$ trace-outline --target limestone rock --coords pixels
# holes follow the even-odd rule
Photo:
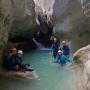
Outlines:
[[[55,0],[53,7],[53,22],[55,26],[55,32],[66,31],[67,32],[71,30],[73,26],[72,23],[72,19],[73,21],[77,18],[78,18],[81,12],[80,2],[79,4],[78,0],[66,0],[68,1],[64,0]]]
[[[77,51],[74,55],[74,61],[75,61],[77,65],[77,69],[75,70],[77,70],[79,74],[78,73],[78,78],[80,82],[77,84],[81,83],[81,87],[85,87],[84,88],[83,90],[90,90],[90,45],[87,46],[82,48]],[[82,79],[81,76],[80,75],[82,75]],[[81,90],[83,89],[78,89]],[[80,69],[80,70],[79,71],[79,69]]]
[[[10,38],[12,38],[22,36],[22,37],[31,36],[35,31],[36,22],[35,19],[35,5],[33,0],[12,0],[12,4],[13,14],[14,21],[13,22],[12,28],[10,32]]]

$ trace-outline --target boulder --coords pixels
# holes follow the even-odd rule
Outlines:
[[[77,67],[76,68],[76,72],[79,72],[75,75],[77,75],[77,79],[78,83],[77,81],[78,87],[79,89],[78,90],[90,90],[90,45],[87,46],[82,48],[77,51],[74,55],[74,62],[76,63]],[[82,88],[83,88],[84,89],[82,89]]]

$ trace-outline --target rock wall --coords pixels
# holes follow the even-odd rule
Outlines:
[[[11,28],[13,19],[12,15],[13,17],[12,12],[12,5],[10,0],[0,0],[0,57],[1,59],[2,52],[4,48],[7,43],[8,37],[8,33]]]
[[[32,34],[36,32],[35,26],[37,25],[35,19],[35,5],[33,0],[0,0],[0,57],[1,59],[2,52],[5,47],[6,43],[7,45],[8,39],[9,37],[9,39],[13,38],[17,38],[20,39],[17,37],[28,37],[30,38]]]
[[[36,24],[35,17],[35,5],[33,0],[7,0],[9,1],[5,0],[0,0],[0,24],[2,32],[4,34],[6,34],[6,31],[8,32],[7,33],[10,31],[7,31],[10,30],[11,36],[14,37],[15,37],[16,34],[17,36],[20,35],[25,34],[26,31],[27,33],[27,31],[31,33],[31,35],[34,31],[34,29],[32,30]],[[4,29],[5,26],[5,29],[8,29],[6,30],[3,30],[2,31],[2,26],[3,27],[3,29]],[[7,35],[6,35],[5,39],[6,38],[8,39]],[[9,24],[11,27],[12,28],[9,28]]]
[[[86,29],[86,31],[87,31],[86,36],[89,36],[90,34],[90,29],[89,31],[90,25],[89,26],[90,20],[90,18],[86,18],[83,14],[81,6],[80,0],[47,0],[0,0],[0,38],[1,42],[0,46],[2,49],[3,43],[7,43],[8,37],[8,32],[9,34],[9,39],[17,38],[18,40],[20,37],[27,38],[31,38],[32,35],[40,29],[42,29],[42,31],[48,31],[44,29],[46,28],[47,29],[45,25],[44,24],[43,29],[39,27],[38,29],[38,26],[36,22],[36,16],[38,12],[42,12],[42,13],[47,15],[49,17],[53,17],[49,19],[53,21],[52,22],[54,27],[55,32],[59,32],[63,31],[67,32],[71,32],[72,33],[68,36],[72,36],[72,34],[75,34],[77,38],[74,38],[78,41],[83,42],[88,38],[82,39],[84,40],[78,39],[78,38],[84,35],[81,34],[84,33]],[[75,33],[76,31],[77,33],[79,29],[80,33],[76,34]],[[88,22],[88,24],[84,24],[84,22]],[[87,41],[89,41],[90,40],[89,37]],[[84,30],[82,30],[84,26]],[[73,38],[75,37],[71,37]],[[80,44],[79,46],[81,46]],[[87,43],[88,45],[88,42]]]
[[[26,38],[24,37],[29,37],[30,39],[29,35],[30,36],[35,32],[35,28],[37,24],[36,25],[35,16],[35,5],[33,0],[11,0],[12,2],[13,16],[14,19],[12,27],[10,33],[10,39],[13,38],[17,37],[17,38],[22,37]]]
[[[53,5],[55,0],[34,0],[36,6],[40,7],[41,8],[43,13],[45,13],[51,15],[53,11]]]
[[[57,32],[64,31],[68,32],[68,31],[72,30],[73,25],[72,22],[74,22],[79,16],[80,18],[80,16],[82,12],[81,5],[79,1],[77,0],[72,0],[74,1],[70,0],[65,1],[67,0],[55,0],[53,7],[53,22],[55,26],[55,31]]]
[[[90,45],[87,46],[82,48],[77,51],[74,55],[74,61],[76,66],[75,70],[76,69],[77,83],[78,90],[90,90]]]
[[[37,13],[35,10],[40,10],[39,11],[43,12],[41,7],[37,5],[34,1],[35,0],[0,0],[0,52],[1,54],[2,52],[1,48],[2,49],[3,49],[5,45],[5,43],[6,45],[9,37],[9,40],[14,40],[12,39],[16,40],[16,39],[20,41],[25,39],[26,40],[25,38],[29,38],[30,39],[34,33],[38,31],[38,29],[42,29],[37,25],[36,21],[36,17]],[[40,7],[37,9],[36,8],[36,7]],[[47,6],[49,9],[48,5],[47,3]]]

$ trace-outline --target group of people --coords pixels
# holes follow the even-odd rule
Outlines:
[[[4,60],[3,67],[8,70],[24,71],[34,71],[34,69],[32,68],[30,68],[30,64],[24,64],[22,63],[22,59],[23,51],[22,50],[18,50],[15,48],[11,48],[8,54],[5,58]],[[69,57],[70,57],[70,49],[66,41],[62,41],[62,44],[58,43],[57,39],[55,38],[54,37],[53,43],[51,48],[52,52],[52,55],[56,63],[57,62],[63,64],[67,62],[65,61],[71,61]]]
[[[5,56],[3,64],[3,67],[8,70],[22,71],[32,71],[35,69],[31,68],[30,69],[30,64],[24,64],[22,63],[22,59],[23,51],[22,50],[18,50],[15,48],[11,48],[7,56]]]
[[[67,41],[62,41],[61,45],[60,42],[59,44],[56,38],[54,38],[53,43],[51,48],[52,52],[52,55],[55,61],[53,62],[59,62],[57,63],[65,64],[67,60],[68,61],[72,61],[70,59],[70,49],[68,43],[67,45]]]

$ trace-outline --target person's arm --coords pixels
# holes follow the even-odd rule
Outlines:
[[[68,55],[70,55],[70,49],[68,45]]]
[[[51,54],[53,54],[53,43],[51,46]]]
[[[15,69],[18,70],[19,70],[19,66],[23,64],[22,63],[20,59],[16,58],[15,61]]]
[[[51,51],[53,48],[53,43],[51,46]]]
[[[56,60],[58,62],[60,62],[60,56],[58,54]]]

